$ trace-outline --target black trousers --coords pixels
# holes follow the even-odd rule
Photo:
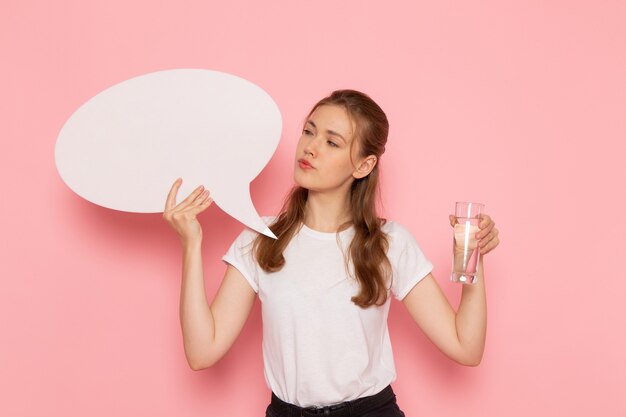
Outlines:
[[[265,417],[319,417],[323,416],[336,417],[405,417],[404,411],[403,413],[397,404],[395,395],[390,385],[375,395],[359,398],[354,400],[319,408],[313,407],[302,408],[292,404],[281,401],[272,391],[271,401],[266,410]]]

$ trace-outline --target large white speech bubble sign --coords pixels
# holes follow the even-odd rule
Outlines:
[[[64,124],[56,142],[55,159],[58,172],[67,186],[80,196],[91,202],[104,207],[127,212],[152,213],[163,212],[168,191],[177,177],[184,178],[178,196],[179,202],[199,185],[205,185],[214,201],[222,210],[249,227],[270,237],[277,238],[259,216],[251,201],[249,184],[267,164],[275,151],[282,131],[282,117],[276,104],[266,92],[252,82],[227,73],[201,69],[175,69],[155,72],[128,79],[101,92],[79,107]]]

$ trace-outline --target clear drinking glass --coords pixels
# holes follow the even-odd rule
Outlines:
[[[480,249],[477,243],[476,235],[479,231],[480,216],[484,210],[484,205],[479,203],[467,202],[456,202],[455,211],[457,222],[454,227],[453,242],[453,261],[452,272],[450,280],[457,283],[472,284],[476,283],[477,279],[477,267],[480,257]]]

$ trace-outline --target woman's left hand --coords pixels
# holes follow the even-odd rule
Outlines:
[[[481,220],[479,224],[480,231],[475,235],[478,240],[478,245],[481,249],[480,250],[481,256],[493,250],[499,244],[498,229],[495,228],[495,222],[486,214],[482,214],[479,216]],[[458,222],[454,214],[449,216],[451,226],[453,227]]]

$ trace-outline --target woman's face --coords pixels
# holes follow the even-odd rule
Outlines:
[[[352,162],[358,167],[361,160],[358,156],[359,147],[357,142],[351,147],[355,126],[343,106],[331,105],[321,105],[307,119],[297,146],[295,161],[294,180],[300,186],[313,191],[329,191],[343,189],[348,190],[353,180],[356,169]]]

